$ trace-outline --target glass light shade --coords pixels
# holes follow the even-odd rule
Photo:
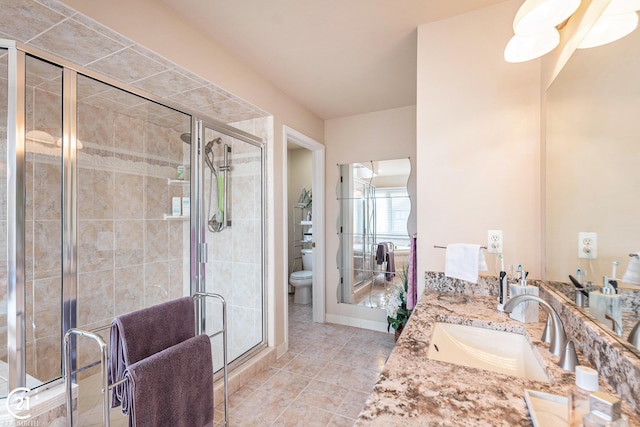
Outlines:
[[[44,131],[36,130],[30,130],[25,135],[27,140],[41,143],[51,145],[55,143],[54,137],[48,133]]]
[[[507,62],[515,63],[528,61],[539,57],[553,50],[559,43],[560,38],[558,30],[552,28],[535,36],[528,36],[514,35],[506,46],[504,53],[504,57]]]
[[[629,13],[613,15],[603,14],[596,22],[579,45],[579,49],[597,47],[615,41],[633,32],[638,25],[638,14],[635,12],[629,12]]]
[[[515,15],[513,26],[514,34],[524,36],[530,36],[544,32],[551,28],[555,27],[567,19],[576,11],[582,0],[526,0]]]
[[[603,14],[612,15],[623,14],[640,10],[640,0],[611,0],[611,1],[605,10]]]

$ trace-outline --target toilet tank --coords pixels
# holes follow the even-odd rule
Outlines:
[[[302,258],[302,262],[303,270],[308,271],[312,271],[312,264],[313,264],[312,260],[313,256],[312,253],[312,249],[303,249],[301,250]]]

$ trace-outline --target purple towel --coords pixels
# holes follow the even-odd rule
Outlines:
[[[184,297],[121,315],[113,320],[110,335],[110,350],[108,367],[109,383],[112,384],[124,378],[125,370],[131,365],[156,353],[195,336],[195,324],[194,303],[192,297]],[[112,388],[112,408],[122,404],[122,395],[125,384]]]
[[[408,279],[407,302],[407,309],[412,310],[415,306],[418,300],[417,293],[417,237],[415,233],[411,238],[410,243],[410,250],[408,264],[409,262],[408,271]]]
[[[129,427],[145,427],[169,426],[174,427],[201,427],[212,424],[214,407],[213,392],[213,371],[210,339],[208,335],[201,334],[148,357],[129,366],[125,374],[128,379],[123,402],[123,412],[129,415]]]

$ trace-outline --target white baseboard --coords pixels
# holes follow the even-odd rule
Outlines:
[[[339,324],[341,325],[350,326],[376,331],[383,332],[387,332],[387,322],[382,322],[362,319],[353,317],[331,314],[326,313],[326,321],[329,323]]]

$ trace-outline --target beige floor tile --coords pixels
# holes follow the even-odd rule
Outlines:
[[[313,378],[327,365],[327,359],[322,358],[312,357],[305,353],[303,353],[298,355],[285,366],[282,370]]]
[[[332,418],[334,414],[328,412],[316,407],[294,403],[276,420],[273,426],[282,427],[326,427]]]
[[[247,399],[230,411],[230,424],[233,426],[270,426],[289,406],[293,399],[283,397],[282,395],[262,390],[256,390],[252,395],[251,399]]]
[[[339,415],[335,414],[333,417],[330,421],[327,427],[350,427],[354,426],[355,422],[355,419],[353,419]]]
[[[350,390],[345,397],[344,401],[337,410],[336,413],[343,416],[350,418],[356,419],[364,407],[364,405],[369,395],[368,393],[361,392]]]
[[[342,403],[349,389],[333,384],[317,380],[312,380],[295,401],[300,403],[318,407],[330,412],[336,412],[339,407]]]
[[[301,375],[286,371],[281,371],[279,374],[275,375],[259,388],[258,390],[279,395],[285,398],[293,400],[305,389],[310,382],[311,378]]]

